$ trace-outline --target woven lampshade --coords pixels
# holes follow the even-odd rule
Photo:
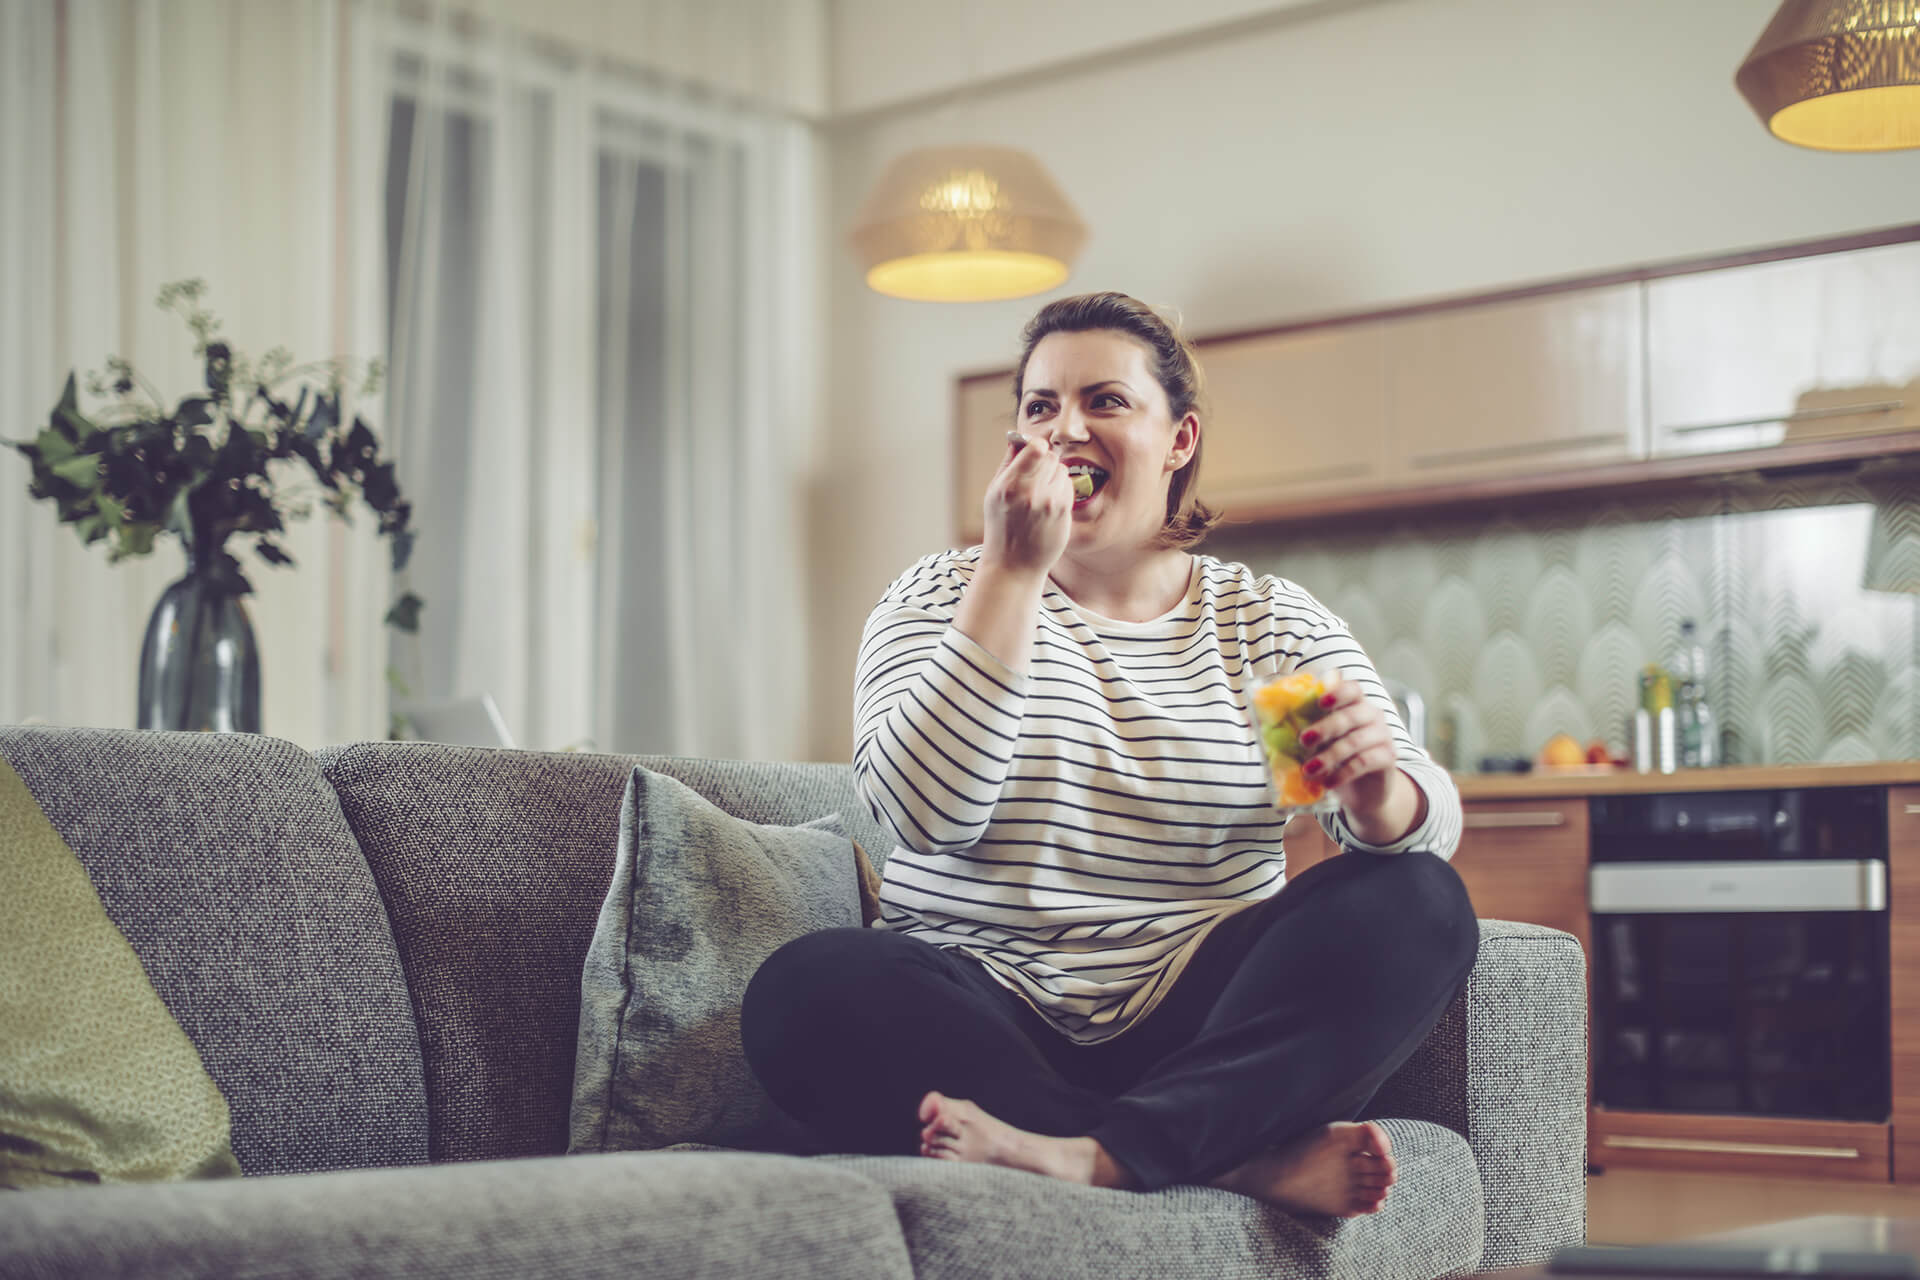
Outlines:
[[[1088,231],[1039,160],[1026,151],[1009,147],[969,145],[920,148],[898,157],[882,175],[859,212],[850,238],[872,289],[889,296],[927,301],[978,301],[1016,298],[1050,290],[1064,282]]]
[[[1920,147],[1920,0],[1785,0],[1736,74],[1736,86],[1772,133],[1786,141],[1811,148],[1842,151],[1873,151]]]

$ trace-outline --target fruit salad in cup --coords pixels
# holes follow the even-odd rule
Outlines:
[[[1313,753],[1299,742],[1301,733],[1326,714],[1319,702],[1327,690],[1320,679],[1309,672],[1297,671],[1256,686],[1251,695],[1254,725],[1275,789],[1277,808],[1283,813],[1331,811],[1336,802],[1323,785],[1306,774],[1303,766]]]

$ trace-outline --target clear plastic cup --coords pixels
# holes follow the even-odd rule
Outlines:
[[[1309,667],[1255,682],[1247,692],[1248,713],[1267,768],[1272,800],[1277,811],[1284,816],[1329,813],[1339,804],[1333,794],[1306,774],[1303,766],[1313,753],[1299,743],[1300,734],[1326,714],[1319,703],[1327,688],[1321,673]]]

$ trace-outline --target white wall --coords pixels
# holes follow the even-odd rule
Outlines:
[[[826,256],[832,315],[826,478],[814,485],[814,756],[846,760],[851,750],[851,670],[862,621],[879,593],[913,558],[948,545],[949,396],[956,373],[1011,365],[1021,324],[1050,297],[1110,287],[1181,308],[1194,335],[1920,220],[1920,152],[1851,156],[1808,152],[1772,140],[1733,89],[1732,74],[1776,7],[1772,0],[1397,0],[1364,5],[1127,60],[1108,60],[997,85],[977,99],[849,120],[833,132],[834,193]],[[949,305],[900,302],[866,291],[843,234],[878,171],[904,148],[965,138],[1027,146],[1044,158],[1093,231],[1072,279],[1058,293],[1009,303]]]
[[[827,0],[451,0],[459,8],[553,40],[574,51],[596,54],[630,67],[664,72],[676,78],[774,102],[797,117],[824,118],[828,108]]]
[[[1375,0],[1187,0],[1176,6],[1157,0],[975,0],[957,4],[918,0],[832,0],[830,90],[834,118],[896,108],[982,82],[991,82],[1197,36],[1225,39],[1251,26],[1271,24]]]

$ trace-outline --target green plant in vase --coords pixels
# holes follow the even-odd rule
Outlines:
[[[59,516],[88,545],[105,541],[110,563],[150,553],[161,534],[177,535],[187,555],[187,575],[166,590],[151,616],[140,661],[139,728],[261,732],[259,659],[242,598],[253,591],[228,540],[249,537],[255,554],[272,566],[294,565],[281,540],[288,520],[311,516],[316,501],[348,524],[356,497],[375,513],[396,573],[405,567],[414,544],[410,509],[370,427],[342,407],[357,365],[357,395],[374,395],[382,374],[380,363],[342,358],[298,366],[282,347],[251,361],[220,338],[217,319],[202,305],[205,283],[196,279],[165,285],[156,304],[185,318],[204,366],[204,390],[179,399],[171,410],[127,361],[110,356],[104,375],[90,375],[88,391],[109,402],[91,417],[81,411],[72,373],[46,427],[30,442],[7,442],[32,463],[31,495],[55,502]],[[422,600],[405,591],[386,613],[385,623],[405,633],[417,632]],[[388,679],[401,693],[406,688],[389,666]],[[309,475],[318,487],[295,485]]]

